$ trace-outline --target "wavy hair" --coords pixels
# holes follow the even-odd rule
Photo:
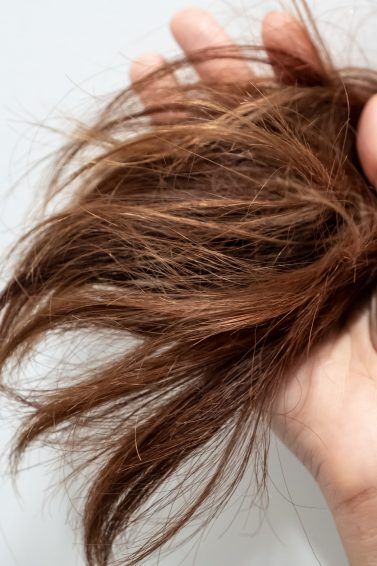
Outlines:
[[[259,489],[265,484],[269,428],[274,403],[294,364],[341,325],[357,303],[369,295],[377,280],[377,192],[367,181],[358,162],[354,133],[363,105],[377,89],[377,74],[367,69],[337,69],[318,42],[316,66],[282,53],[247,45],[208,49],[169,63],[138,82],[137,91],[158,86],[163,75],[196,61],[224,57],[258,61],[265,71],[244,81],[192,82],[156,94],[156,104],[142,110],[135,107],[135,92],[129,87],[115,97],[91,123],[76,130],[56,159],[46,201],[52,205],[61,194],[64,202],[48,213],[14,246],[10,257],[15,264],[1,295],[0,366],[3,374],[2,391],[26,406],[27,414],[18,435],[13,455],[16,462],[28,446],[41,440],[81,452],[92,474],[83,511],[84,541],[88,566],[106,566],[113,561],[135,566],[171,539],[187,522],[202,515],[208,501],[216,501],[208,515],[214,516],[234,490],[250,461],[254,461]],[[109,331],[124,338],[124,349],[52,388],[20,390],[4,370],[22,363],[47,335],[72,330]],[[148,521],[153,528],[147,538],[135,535],[137,525]],[[167,504],[174,508],[158,525],[158,512]],[[122,540],[121,557],[114,548]],[[183,493],[185,503],[173,506]],[[176,485],[165,488],[173,477]]]

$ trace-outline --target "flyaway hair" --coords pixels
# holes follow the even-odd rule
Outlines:
[[[314,65],[295,57],[249,45],[208,49],[167,64],[137,83],[137,91],[156,88],[156,105],[135,109],[135,92],[130,86],[109,103],[91,124],[78,129],[57,157],[47,195],[50,210],[61,195],[63,202],[45,215],[13,248],[11,257],[14,268],[1,294],[0,359],[3,392],[24,405],[28,412],[17,438],[13,455],[15,463],[30,445],[41,441],[80,452],[92,474],[83,511],[84,542],[88,566],[106,566],[113,563],[137,565],[167,542],[187,523],[201,517],[210,500],[209,517],[215,516],[234,490],[250,462],[254,462],[260,490],[265,481],[269,428],[274,403],[294,365],[342,325],[357,304],[368,297],[377,283],[377,194],[362,172],[356,153],[355,133],[361,110],[370,96],[377,91],[377,73],[361,68],[336,69],[322,46],[313,47],[319,60]],[[60,380],[57,387],[26,391],[12,380],[12,369],[20,366],[47,336],[72,330],[124,336],[124,348],[72,379]],[[261,73],[246,80],[197,81],[159,91],[163,75],[193,62],[212,58],[243,59],[260,64]],[[157,512],[182,496],[185,504],[175,505],[159,525]],[[144,521],[154,526],[147,539],[135,536]]]

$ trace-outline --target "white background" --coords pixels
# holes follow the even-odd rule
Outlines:
[[[0,21],[0,61],[1,77],[0,100],[0,252],[4,250],[21,231],[32,198],[44,189],[36,171],[24,175],[15,187],[15,182],[56,143],[41,126],[63,116],[85,116],[85,110],[101,101],[101,97],[124,85],[128,80],[129,61],[144,51],[158,50],[167,57],[178,53],[168,30],[168,21],[175,11],[188,5],[184,0],[65,0],[10,0],[2,3]],[[168,557],[160,557],[160,566],[194,565],[199,566],[313,566],[317,564],[343,566],[346,562],[331,516],[315,483],[287,450],[273,439],[271,453],[270,503],[267,512],[250,506],[247,477],[233,499],[230,507],[195,547],[187,546]],[[56,490],[57,473],[46,463],[21,473],[16,494],[9,479],[3,457],[0,474],[0,566],[83,566],[79,535],[67,518],[75,515],[65,490]],[[335,58],[339,63],[360,62],[376,66],[377,3],[370,1],[338,1],[322,0],[311,4],[326,39],[333,47]],[[260,18],[267,9],[279,8],[279,2],[248,2],[244,0],[214,0],[199,4],[211,10],[237,38],[250,41],[258,38]],[[1,451],[5,454],[12,428],[3,410],[0,434]],[[48,460],[49,454],[41,450],[33,458],[33,462]],[[158,564],[155,556],[148,564]],[[243,500],[242,510],[234,516]]]

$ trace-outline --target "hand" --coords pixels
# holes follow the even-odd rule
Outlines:
[[[193,50],[223,44],[233,45],[232,39],[209,13],[198,8],[188,8],[177,13],[171,21],[171,30],[177,42],[187,55]],[[266,49],[279,49],[291,55],[299,54],[303,58],[315,65],[316,56],[300,23],[289,14],[285,12],[271,12],[263,19],[262,36]],[[366,104],[359,123],[358,134],[358,148],[360,161],[367,176],[373,185],[377,185],[377,129],[377,93]],[[218,60],[199,64],[194,67],[203,81],[210,80],[213,76],[218,77],[219,72],[224,73],[231,73],[233,77],[242,77],[251,73],[248,66],[244,63],[232,61],[231,63]],[[130,70],[131,80],[135,82],[149,72],[159,67],[165,61],[159,53],[152,52],[142,56],[133,63]],[[145,106],[154,102],[152,93],[145,91],[143,95],[143,102]],[[172,75],[165,79],[172,88],[176,83],[176,78]]]
[[[377,509],[377,353],[372,344],[370,329],[370,311],[367,307],[357,313],[339,335],[335,335],[316,351],[292,375],[277,401],[273,424],[274,431],[309,469],[318,481],[333,510],[373,500]],[[187,55],[191,50],[222,44],[232,44],[231,39],[211,15],[199,9],[191,8],[178,13],[171,22],[171,30],[178,43]],[[298,54],[312,64],[316,65],[316,55],[302,25],[287,13],[271,12],[263,20],[262,35],[266,50],[277,48],[291,55]],[[369,100],[359,121],[358,136],[358,148],[360,161],[371,183],[377,184],[377,94]],[[195,68],[202,80],[207,81],[221,73],[241,77],[252,73],[246,63],[222,60],[202,63]],[[163,62],[163,57],[153,52],[138,59],[131,68],[131,77],[134,82]],[[145,106],[153,102],[153,93],[147,91],[142,94]],[[173,88],[177,80],[171,76],[165,79]],[[355,549],[348,548],[350,558]],[[362,565],[358,548],[358,563]]]

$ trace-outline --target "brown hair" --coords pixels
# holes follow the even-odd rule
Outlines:
[[[17,264],[1,295],[0,367],[16,367],[47,333],[72,330],[113,331],[130,339],[122,352],[57,388],[24,392],[3,377],[3,392],[23,403],[29,411],[15,445],[15,461],[35,440],[62,442],[67,450],[80,449],[89,466],[96,463],[84,510],[84,537],[88,565],[106,566],[113,558],[114,543],[123,535],[126,564],[135,565],[172,538],[189,521],[200,514],[204,503],[216,497],[211,517],[225,504],[254,454],[259,488],[264,486],[269,425],[274,402],[292,366],[342,324],[356,303],[369,295],[377,276],[377,198],[359,166],[355,146],[355,130],[363,105],[377,89],[377,74],[363,69],[337,69],[318,51],[318,64],[310,66],[303,60],[249,46],[201,51],[184,60],[172,62],[137,83],[138,90],[151,87],[166,73],[198,60],[216,57],[243,58],[279,68],[278,78],[270,70],[243,83],[190,83],[159,94],[156,105],[137,111],[131,87],[120,93],[89,127],[79,129],[57,159],[47,198],[50,204],[67,190],[66,202],[44,218],[18,242],[11,253]],[[186,501],[145,539],[131,537],[132,529],[183,493]],[[169,491],[162,489],[175,473],[176,485]],[[145,123],[152,115],[159,115],[158,124]]]

